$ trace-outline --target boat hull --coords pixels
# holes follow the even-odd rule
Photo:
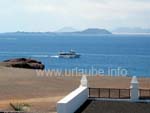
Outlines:
[[[59,58],[80,58],[80,55],[59,55]]]

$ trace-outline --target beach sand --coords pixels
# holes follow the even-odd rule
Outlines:
[[[45,76],[37,76],[37,74],[35,70],[31,70],[23,69],[12,68],[0,67],[0,111],[3,110],[12,110],[12,109],[9,105],[10,101],[12,103],[27,103],[31,105],[31,111],[36,112],[52,113],[56,112],[56,103],[62,98],[75,89],[80,85],[80,81],[81,77],[77,76],[73,77],[72,76],[62,77],[57,77],[53,76],[49,77]],[[89,87],[108,88],[129,88],[131,79],[130,77],[120,77],[100,76],[94,76],[96,77],[90,76],[92,77],[88,77],[89,85]],[[150,78],[140,78],[139,80],[140,84],[140,88],[146,88],[144,89],[150,88]]]

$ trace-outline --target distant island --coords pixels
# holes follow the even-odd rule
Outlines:
[[[61,32],[63,31],[62,29],[60,33],[59,31],[55,32],[29,32],[19,31],[15,32],[1,33],[1,34],[16,35],[55,35],[53,36],[58,35],[100,35],[109,34],[113,34],[111,32],[105,29],[94,28],[90,28],[80,31],[72,31],[74,32],[67,31]]]
[[[78,33],[85,34],[113,34],[111,32],[105,29],[91,28],[84,30],[80,32],[76,32]]]

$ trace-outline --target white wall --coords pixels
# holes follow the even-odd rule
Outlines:
[[[88,98],[88,88],[86,87],[81,86],[75,90],[61,100],[57,103],[57,113],[73,113],[85,102]]]

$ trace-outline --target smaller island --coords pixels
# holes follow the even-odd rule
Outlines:
[[[84,30],[79,31],[67,32],[56,32],[55,31],[56,35],[81,35],[83,36],[94,35],[92,36],[97,35],[108,35],[113,34],[111,32],[105,29],[93,28],[89,28]]]
[[[89,29],[84,30],[78,33],[85,34],[90,34],[94,35],[99,34],[112,34],[112,33],[105,29],[91,28],[87,28]]]

